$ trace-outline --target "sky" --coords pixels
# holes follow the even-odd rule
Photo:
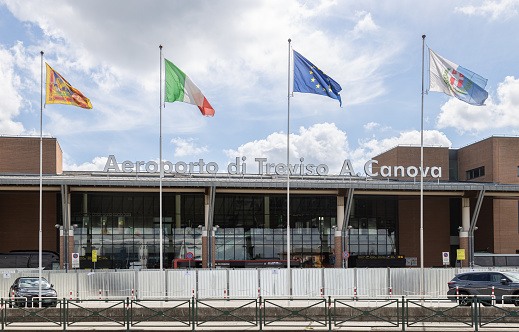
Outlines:
[[[216,111],[214,117],[203,117],[196,106],[181,102],[165,103],[162,109],[162,158],[172,162],[216,162],[224,172],[228,163],[245,156],[252,174],[255,158],[264,158],[273,163],[286,163],[288,118],[290,125],[290,160],[329,165],[330,174],[338,174],[345,159],[350,159],[356,172],[361,172],[366,161],[398,145],[420,146],[422,91],[423,34],[425,38],[425,90],[428,86],[428,49],[486,78],[489,96],[484,106],[472,106],[442,93],[426,91],[423,97],[424,145],[459,148],[493,135],[519,135],[519,47],[516,34],[519,29],[519,0],[430,1],[270,0],[257,1],[229,0],[124,1],[0,0],[0,136],[40,136],[41,57],[73,86],[89,98],[93,106],[90,110],[67,105],[49,104],[43,108],[43,135],[57,138],[63,153],[63,170],[102,171],[110,154],[119,161],[159,161],[161,55],[176,65],[195,82]],[[320,95],[297,93],[288,98],[289,65],[289,37],[292,47],[341,85],[342,108],[337,100]]]

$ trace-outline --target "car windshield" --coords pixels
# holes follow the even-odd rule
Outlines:
[[[39,288],[39,279],[37,278],[24,278],[19,280],[19,287],[22,288]],[[44,290],[51,287],[47,280],[43,279],[42,280],[41,286]]]
[[[503,273],[503,274],[514,282],[519,282],[519,273],[507,272]]]

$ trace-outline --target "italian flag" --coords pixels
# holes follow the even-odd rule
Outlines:
[[[213,116],[215,112],[214,110],[200,90],[192,80],[183,72],[171,62],[165,59],[165,102],[171,102],[180,101],[198,106],[203,115],[208,116]]]

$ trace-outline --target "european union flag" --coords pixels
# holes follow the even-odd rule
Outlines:
[[[341,105],[342,105],[341,99],[339,93],[342,89],[340,85],[316,66],[309,61],[297,52],[293,50],[294,58],[294,83],[293,92],[312,93],[327,96],[331,98],[338,99]]]

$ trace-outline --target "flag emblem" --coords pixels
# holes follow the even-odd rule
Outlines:
[[[51,104],[56,103],[77,106],[82,108],[91,109],[92,107],[90,100],[83,95],[80,91],[74,88],[57,72],[46,63],[47,70],[46,89],[46,104]]]
[[[472,81],[463,79],[465,78],[463,74],[451,68],[446,68],[442,76],[444,81],[452,92],[455,94],[462,94],[466,95],[472,86]]]
[[[484,105],[485,100],[488,98],[488,92],[484,89],[488,81],[479,75],[440,56],[429,49],[430,70],[429,68],[430,78],[429,91],[434,91],[441,92],[454,97],[469,104],[479,106]]]

